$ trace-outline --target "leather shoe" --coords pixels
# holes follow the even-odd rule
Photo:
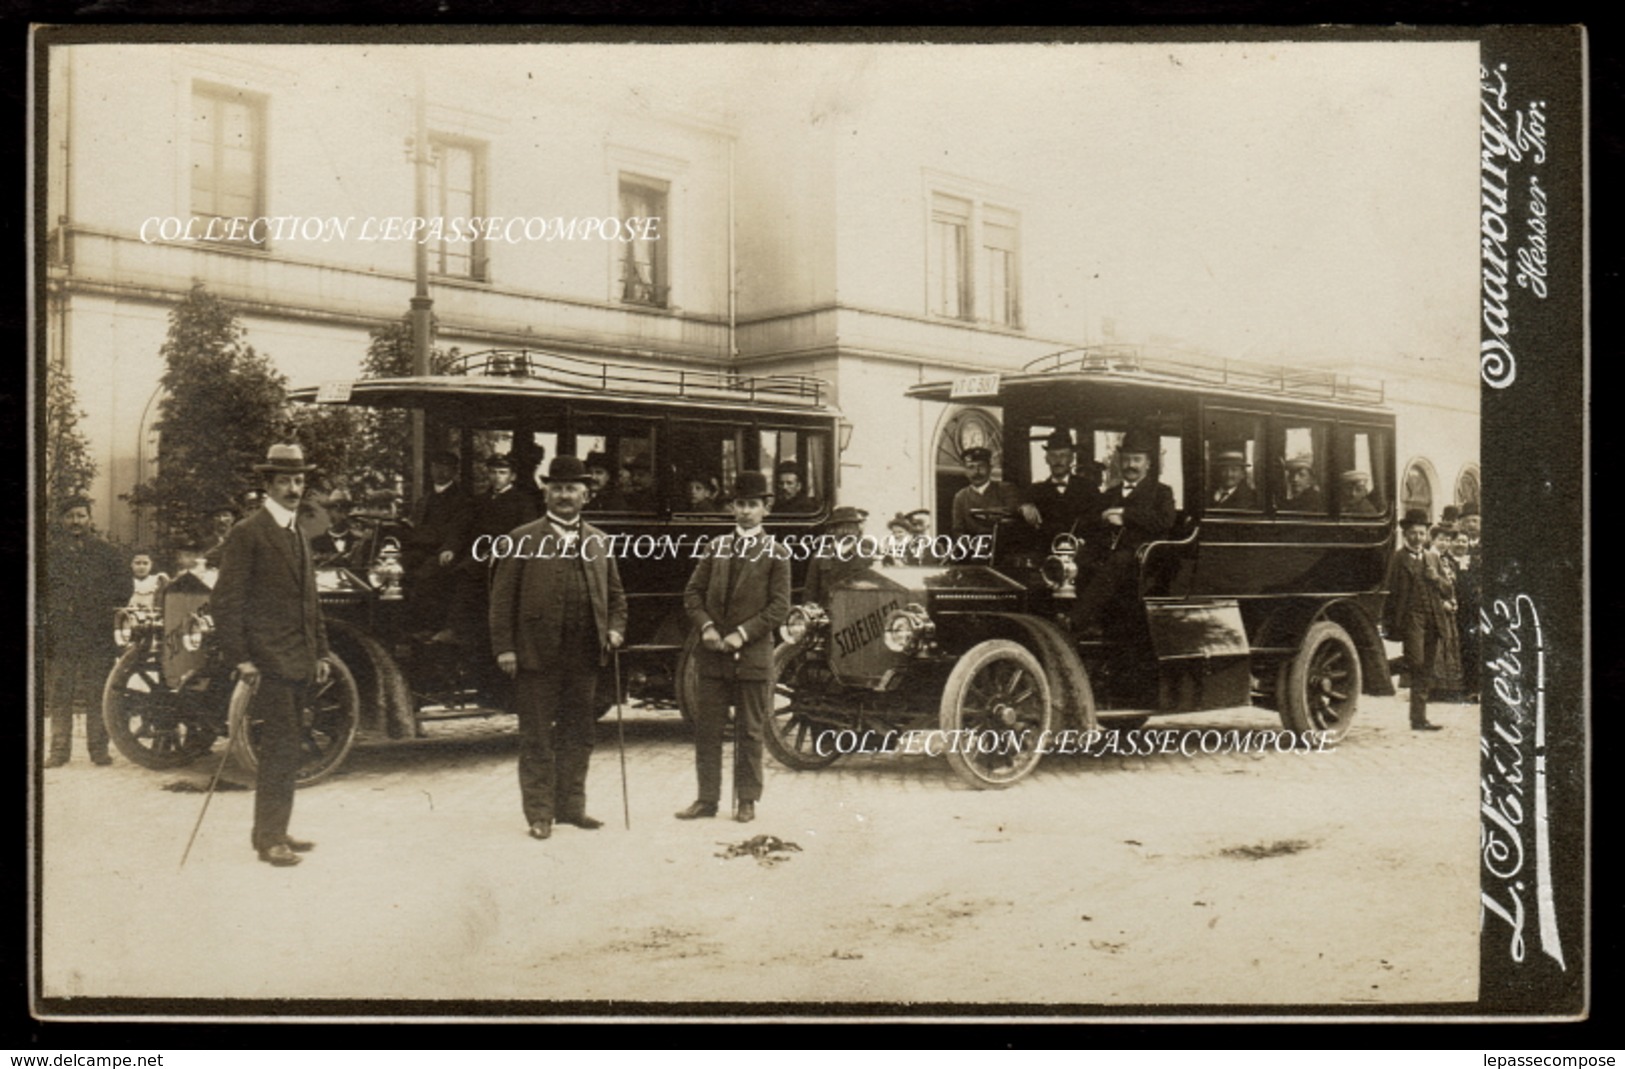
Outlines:
[[[285,836],[282,844],[295,853],[306,853],[312,851],[315,847],[315,843],[311,841],[301,840]]]
[[[736,821],[740,823],[751,823],[755,818],[755,803],[751,801],[742,801],[739,804],[736,816]]]
[[[107,766],[112,765],[113,761],[110,755],[103,754],[92,758],[93,764],[97,766]]]
[[[300,864],[302,859],[285,844],[278,844],[257,851],[260,860],[278,867],[290,867]]]
[[[1442,730],[1442,726],[1426,721],[1414,723],[1411,726],[1413,730],[1422,731],[1435,731]]]
[[[718,810],[717,804],[700,801],[696,801],[686,808],[676,813],[676,818],[682,820],[692,820],[702,818],[713,818],[717,816]]]
[[[50,756],[43,765],[47,769],[65,766],[69,761],[68,756]]]
[[[542,820],[531,823],[529,833],[532,838],[540,840],[545,840],[551,838],[553,821],[549,820]]]
[[[569,824],[585,830],[595,830],[601,828],[605,822],[584,814],[560,819],[558,823]]]

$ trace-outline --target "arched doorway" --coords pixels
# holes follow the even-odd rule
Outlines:
[[[976,407],[964,407],[949,413],[944,420],[938,435],[934,461],[936,531],[947,534],[954,497],[967,483],[965,470],[961,458],[964,451],[975,446],[990,448],[993,458],[993,478],[1002,478],[1002,420],[993,410]]]
[[[1479,464],[1467,464],[1457,476],[1455,487],[1455,503],[1459,508],[1470,504],[1476,508],[1480,507],[1481,485]]]
[[[1438,479],[1434,466],[1426,458],[1418,457],[1408,463],[1401,481],[1401,515],[1413,509],[1421,509],[1430,522],[1435,518],[1434,509]]]

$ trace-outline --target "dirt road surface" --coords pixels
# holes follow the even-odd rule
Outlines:
[[[1033,775],[1006,791],[968,789],[935,757],[848,758],[821,772],[790,772],[769,759],[766,792],[756,824],[671,818],[694,794],[691,746],[676,714],[639,712],[626,725],[632,830],[623,829],[613,715],[604,723],[589,782],[590,810],[608,824],[594,833],[563,826],[544,844],[528,838],[519,808],[512,718],[435,724],[428,739],[358,746],[338,777],[298,794],[292,831],[319,844],[297,869],[260,864],[249,848],[252,796],[245,789],[217,794],[185,869],[177,866],[203,796],[162,789],[179,781],[205,783],[211,762],[180,773],[88,765],[78,743],[74,764],[43,773],[40,838],[41,986],[50,997],[424,999],[597,1003],[588,1010],[658,1012],[662,1003],[762,1004],[763,1011],[794,1010],[784,1003],[1092,1007],[1249,1004],[1355,1007],[1470,1001],[1477,996],[1477,707],[1436,705],[1440,733],[1409,732],[1402,699],[1365,699],[1356,728],[1336,752],[1046,758]],[[1160,719],[1151,725],[1189,730],[1278,727],[1265,712],[1239,711]],[[759,833],[799,845],[774,864],[719,853]]]

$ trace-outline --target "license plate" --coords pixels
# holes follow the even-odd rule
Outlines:
[[[316,398],[317,403],[339,404],[348,402],[351,396],[353,385],[352,380],[329,380],[320,385]]]
[[[1000,384],[1000,376],[996,373],[961,377],[953,381],[951,388],[951,398],[998,395]]]

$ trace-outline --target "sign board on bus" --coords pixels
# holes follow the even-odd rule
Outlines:
[[[339,404],[348,402],[351,396],[353,385],[353,380],[328,380],[321,384],[315,399],[317,403]]]
[[[996,373],[966,376],[955,379],[952,383],[950,396],[954,398],[997,395],[1000,387],[1000,375]]]

